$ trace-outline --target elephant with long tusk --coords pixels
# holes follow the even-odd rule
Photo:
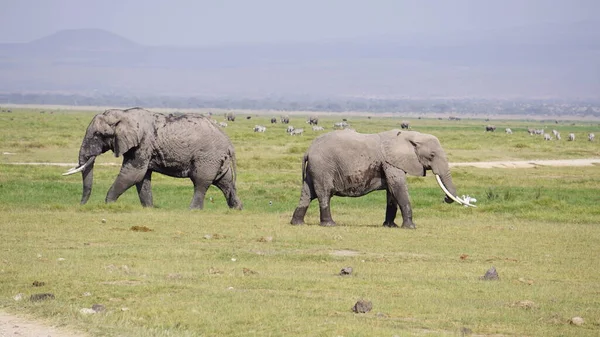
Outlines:
[[[174,177],[191,179],[194,185],[194,194],[189,208],[203,209],[205,194],[210,185],[214,185],[222,191],[230,208],[242,209],[242,204],[237,195],[235,182],[236,174],[235,152],[232,143],[224,132],[207,118],[193,114],[163,114],[155,113],[139,108],[126,109],[128,110],[111,109],[95,116],[88,126],[79,151],[79,166],[66,171],[63,176],[82,172],[83,188],[81,204],[85,204],[91,195],[93,179],[94,158],[111,149],[116,157],[123,157],[123,162],[118,176],[106,195],[106,202],[114,202],[128,189],[135,184],[142,206],[153,207],[153,200],[151,186],[151,178],[153,171]]]
[[[300,225],[304,223],[304,218],[311,201],[318,198],[320,210],[320,225],[325,226],[332,226],[336,224],[331,217],[330,200],[332,196],[359,197],[376,190],[387,190],[387,204],[385,218],[383,225],[387,227],[399,227],[395,222],[398,208],[401,212],[403,221],[401,227],[412,229],[416,228],[412,218],[412,210],[409,198],[406,175],[425,176],[426,171],[430,170],[435,174],[437,182],[446,196],[444,201],[448,203],[456,202],[461,205],[476,207],[468,202],[458,197],[451,175],[446,155],[436,136],[412,131],[402,131],[397,129],[376,134],[363,134],[348,130],[330,132],[315,139],[303,157],[302,172],[303,184],[299,203],[292,216],[291,224]]]

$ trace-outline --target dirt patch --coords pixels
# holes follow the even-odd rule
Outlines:
[[[84,337],[88,335],[78,332],[70,331],[66,329],[58,328],[41,321],[9,314],[5,312],[0,312],[0,336],[12,336],[35,337],[41,336],[64,337]]]
[[[600,158],[592,158],[588,159],[574,159],[552,160],[539,160],[517,161],[504,161],[482,162],[451,163],[450,162],[450,167],[456,167],[465,166],[481,168],[532,168],[540,166],[593,166],[600,165]]]

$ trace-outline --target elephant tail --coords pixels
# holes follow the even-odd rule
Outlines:
[[[302,181],[304,182],[306,177],[306,173],[308,158],[308,153],[305,153],[303,157],[302,168]]]
[[[229,154],[231,158],[231,165],[233,181],[234,185],[236,183],[237,173],[237,162],[234,149],[233,148],[229,148]]]

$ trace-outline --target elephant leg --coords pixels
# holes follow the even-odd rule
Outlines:
[[[148,170],[145,175],[141,182],[136,183],[137,192],[141,203],[143,207],[153,207],[153,199],[151,187],[151,179],[152,171]]]
[[[388,189],[386,192],[386,211],[385,220],[383,224],[383,226],[388,227],[398,227],[398,226],[394,221],[396,217],[398,208],[397,202],[394,198],[392,194]]]
[[[412,210],[409,197],[408,188],[406,180],[406,174],[401,170],[391,166],[388,166],[384,168],[388,185],[388,189],[399,206],[403,220],[401,228],[415,229],[416,227],[412,219]],[[388,205],[386,212],[386,222],[387,222],[388,212],[392,213]]]
[[[204,205],[204,201],[206,192],[211,185],[211,181],[204,180],[198,179],[192,179],[194,186],[194,195],[190,205],[190,209],[203,209]]]
[[[241,210],[243,206],[240,200],[237,195],[236,188],[234,183],[233,174],[230,168],[220,179],[214,182],[215,187],[216,186],[221,190],[225,197],[229,208]]]
[[[298,206],[297,207],[294,212],[290,223],[293,225],[304,225],[304,218],[310,203],[314,198],[309,185],[306,181],[304,181]]]
[[[119,174],[111,187],[108,192],[105,201],[108,203],[116,201],[125,191],[134,185],[143,181],[146,175],[147,171],[146,165],[141,168],[136,167],[130,162],[124,162]]]
[[[318,197],[320,210],[320,225],[328,227],[332,226],[336,226],[336,224],[331,215],[330,204],[331,197],[330,195],[327,195]]]

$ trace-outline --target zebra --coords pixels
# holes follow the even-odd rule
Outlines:
[[[293,136],[298,135],[302,135],[303,133],[303,129],[301,128],[297,128],[299,129],[295,129],[290,132],[290,135]]]
[[[592,140],[593,142],[595,138],[595,134],[593,133],[589,133],[588,138],[588,139],[591,143]]]
[[[339,129],[344,129],[348,127],[348,123],[345,121],[340,122],[334,123],[334,128]]]
[[[506,128],[505,130],[506,134],[512,134],[512,130],[510,128]]]
[[[325,129],[321,126],[316,126],[316,125],[312,127],[312,130],[315,131],[322,131]]]
[[[223,127],[227,127],[229,125],[225,122],[222,122],[218,123],[219,126],[225,128]]]
[[[552,132],[555,137],[560,133],[556,130],[554,129],[553,129]]]
[[[295,128],[293,126],[289,125],[287,128],[286,132],[289,133],[293,132]]]
[[[545,133],[544,136],[544,140],[548,141],[552,140],[552,137],[547,133]]]
[[[254,130],[254,132],[259,132],[264,133],[266,131],[266,127],[261,125],[255,125]]]
[[[574,141],[575,139],[575,135],[574,133],[570,133],[568,137],[569,142],[570,141]]]

